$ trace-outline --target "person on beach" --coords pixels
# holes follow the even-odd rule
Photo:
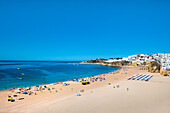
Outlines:
[[[11,97],[11,93],[10,96],[8,93],[8,97]]]
[[[80,92],[84,92],[84,89],[83,89],[81,90],[80,91]]]
[[[27,94],[30,95],[31,95],[31,91]]]
[[[19,93],[17,93],[17,98],[19,101]]]
[[[129,89],[130,88],[127,88],[127,92]]]

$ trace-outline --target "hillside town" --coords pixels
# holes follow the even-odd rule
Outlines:
[[[102,59],[99,58],[97,59],[86,61],[81,62],[84,63],[94,63],[101,64],[107,66],[127,66],[125,65],[132,66],[146,66],[148,67],[148,71],[150,70],[152,72],[159,72],[163,75],[170,75],[170,54],[168,53],[157,53],[159,54],[154,54],[150,55],[146,54],[138,54],[125,57],[119,58]],[[152,68],[154,69],[151,69]]]

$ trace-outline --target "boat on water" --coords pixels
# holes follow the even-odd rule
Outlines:
[[[17,79],[22,80],[23,80],[23,78],[17,77]]]

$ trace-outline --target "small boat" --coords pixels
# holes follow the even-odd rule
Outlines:
[[[16,77],[20,80],[23,80],[23,78]]]

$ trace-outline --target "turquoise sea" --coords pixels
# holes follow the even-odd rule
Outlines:
[[[43,84],[58,82],[70,80],[76,78],[88,77],[94,75],[100,74],[119,69],[119,67],[111,67],[99,65],[87,64],[79,64],[79,62],[77,61],[0,61],[0,90],[12,88],[17,87],[15,88],[27,86],[31,86]]]

